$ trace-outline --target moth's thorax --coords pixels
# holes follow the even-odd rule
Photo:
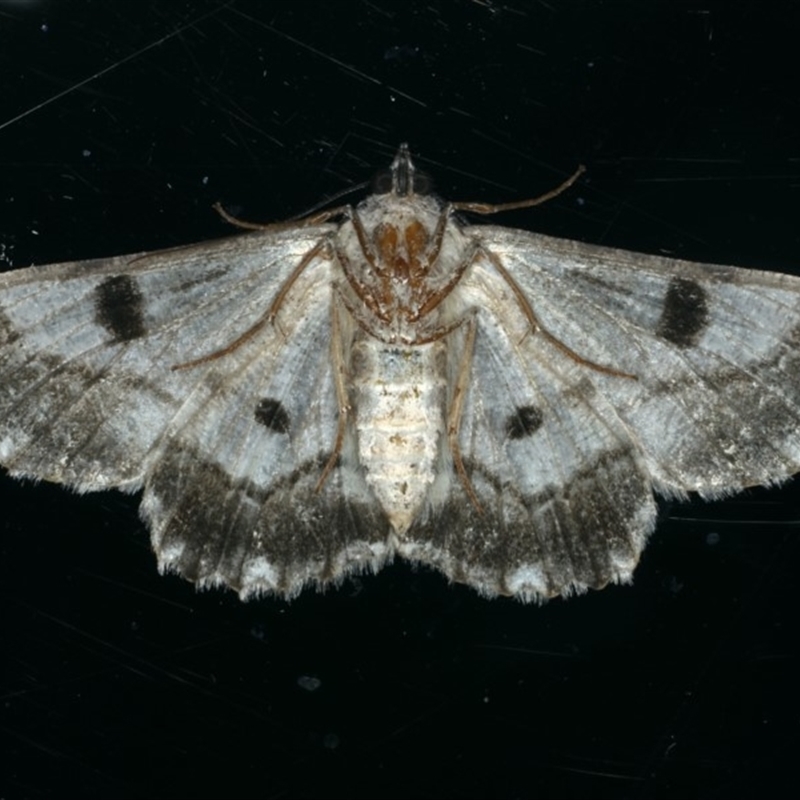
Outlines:
[[[434,198],[416,196],[402,197],[388,196],[373,196],[359,206],[357,213],[366,233],[375,255],[381,266],[397,272],[398,276],[414,272],[422,267],[426,253],[439,223],[443,208],[440,202]]]
[[[435,329],[440,322],[438,313],[442,296],[449,292],[448,283],[471,253],[471,243],[443,204],[432,196],[387,194],[368,197],[353,213],[353,217],[341,226],[337,240],[337,252],[354,295],[351,300],[363,307],[371,322],[368,329],[394,341],[413,341],[424,336],[425,331]]]
[[[364,469],[367,482],[375,494],[396,533],[403,534],[418,516],[438,471],[444,420],[446,385],[446,346],[443,341],[408,347],[389,345],[361,332],[356,335],[350,356],[351,397],[360,463]]]

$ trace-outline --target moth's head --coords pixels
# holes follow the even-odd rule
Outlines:
[[[431,193],[433,183],[427,174],[417,170],[411,158],[408,145],[404,142],[400,147],[389,169],[382,170],[374,176],[372,183],[372,190],[374,194],[392,194],[398,197],[409,197],[415,195],[427,195]]]

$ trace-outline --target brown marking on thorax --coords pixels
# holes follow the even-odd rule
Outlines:
[[[382,223],[376,227],[373,236],[375,249],[376,273],[380,278],[380,287],[376,292],[378,301],[381,307],[407,319],[415,318],[419,308],[431,293],[431,288],[427,281],[431,264],[429,256],[430,235],[420,220],[414,220],[403,228],[390,223]]]
[[[350,218],[358,244],[358,253],[345,242],[336,248],[336,254],[354,298],[340,292],[343,303],[357,324],[368,333],[381,341],[420,345],[440,339],[462,324],[463,318],[445,319],[435,312],[453,290],[473,261],[477,248],[476,242],[459,242],[460,251],[447,254],[448,261],[442,264],[443,244],[450,220],[450,209],[442,206],[434,215],[424,208],[420,216],[405,209],[395,212],[393,221],[386,212],[378,223],[365,225],[357,209]],[[375,214],[374,208],[369,219],[370,223]]]

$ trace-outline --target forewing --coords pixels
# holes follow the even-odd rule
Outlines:
[[[583,366],[580,371],[628,429],[656,487],[667,494],[694,491],[711,496],[786,478],[800,469],[800,280],[794,277],[723,266],[704,265],[598,247],[495,227],[468,228],[506,269],[523,292],[544,329],[586,360],[635,377],[630,379]],[[495,298],[508,293],[489,260],[481,258],[469,280]],[[534,357],[544,338],[534,333],[526,339],[525,358]],[[509,295],[508,302],[519,307]]]
[[[153,452],[170,421],[204,379],[207,369],[176,371],[170,368],[228,344],[265,313],[275,293],[302,258],[330,230],[321,226],[278,234],[260,233],[168,251],[23,269],[0,276],[0,461],[13,475],[26,475],[64,483],[82,491],[117,486],[132,490],[140,486]]]

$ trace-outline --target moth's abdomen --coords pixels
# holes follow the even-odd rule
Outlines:
[[[405,533],[420,512],[434,478],[445,427],[444,412],[446,388],[445,367],[445,350],[442,342],[416,346],[389,345],[366,336],[357,338],[351,353],[352,392],[351,405],[358,441],[359,460],[365,471],[366,479],[397,533]]]

